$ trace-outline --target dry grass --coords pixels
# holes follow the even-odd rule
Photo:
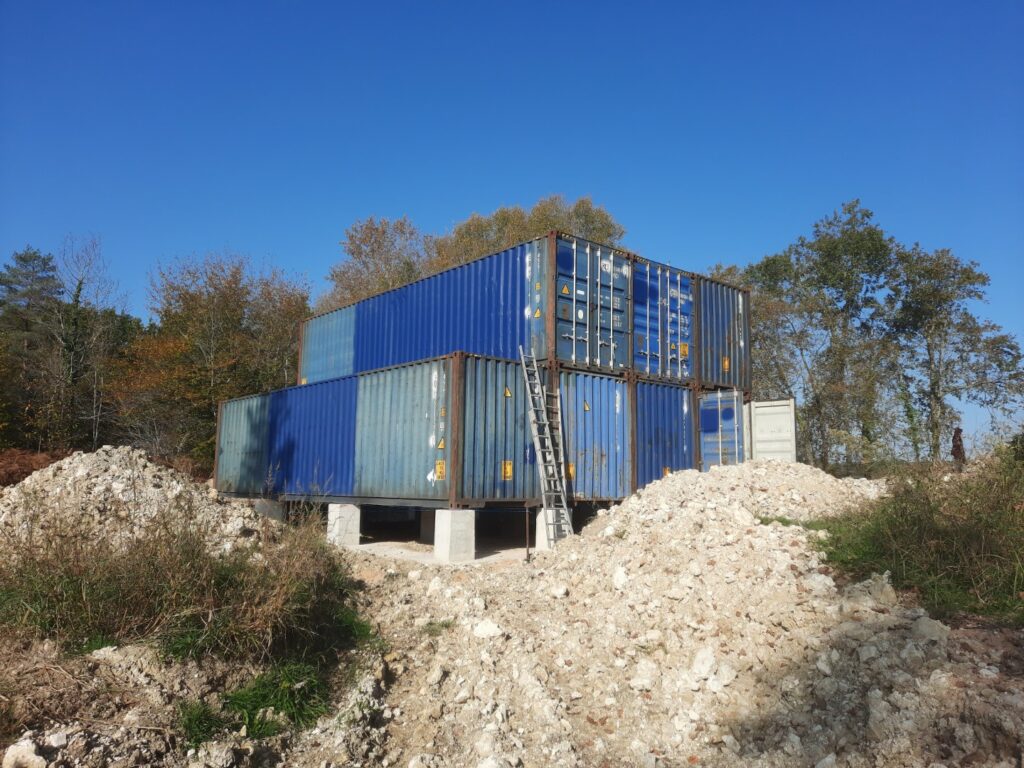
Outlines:
[[[6,552],[0,562],[0,623],[59,641],[67,651],[84,651],[109,643],[156,641],[170,656],[193,657],[211,653],[229,657],[256,659],[307,657],[353,641],[364,629],[351,609],[352,583],[336,551],[328,546],[314,523],[285,528],[276,538],[225,552],[211,551],[209,531],[186,509],[170,509],[151,521],[134,537],[87,537],[66,523],[41,535],[33,531],[5,544]]]
[[[1024,624],[1024,458],[1010,447],[1001,449],[960,475],[945,470],[915,469],[894,480],[892,497],[878,501],[867,514],[858,512],[823,522],[830,535],[824,546],[830,560],[859,576],[889,570],[896,586],[917,591],[929,611],[941,616],[964,612],[986,615],[1017,624]]]

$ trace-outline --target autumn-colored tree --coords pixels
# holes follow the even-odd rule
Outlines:
[[[328,276],[331,286],[330,291],[317,302],[317,311],[328,311],[413,281],[422,276],[425,259],[425,239],[406,216],[394,220],[372,217],[356,222],[347,229],[345,238],[341,244],[347,258],[330,269]]]
[[[505,206],[486,216],[475,213],[442,236],[429,238],[427,242],[428,259],[425,268],[427,272],[437,272],[507,248],[517,243],[541,236],[552,230],[562,231],[608,245],[619,245],[626,231],[605,208],[595,205],[590,197],[583,197],[570,204],[562,195],[552,195],[540,200],[528,211],[519,206]]]
[[[220,400],[286,386],[294,381],[297,356],[297,327],[309,313],[308,288],[285,277],[277,270],[257,274],[245,257],[226,255],[184,260],[169,267],[160,267],[151,278],[151,306],[157,321],[132,347],[119,392],[123,426],[134,442],[161,456],[189,455],[200,469],[208,469],[212,464],[217,410]]]

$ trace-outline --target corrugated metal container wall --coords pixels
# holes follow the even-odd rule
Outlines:
[[[699,340],[701,364],[699,374],[703,384],[741,389],[747,391],[751,390],[749,293],[741,289],[701,277],[699,281]]]
[[[269,462],[274,481],[273,487],[276,493],[305,496],[347,496],[353,494],[355,428],[356,424],[358,381],[354,376],[322,382],[308,386],[290,388],[272,393],[270,405],[270,439]]]
[[[528,417],[529,402],[520,365],[516,363],[467,356],[465,361],[463,399],[464,405],[460,497],[466,499],[532,499],[538,495],[538,475]]]
[[[571,496],[576,499],[617,499],[630,495],[632,482],[629,401],[625,379],[571,371],[562,371],[560,377],[563,436],[566,456],[566,477]]]
[[[692,376],[691,358],[693,297],[691,276],[681,270],[639,259],[633,266],[633,368],[639,372],[654,376],[662,376],[688,381]]]
[[[625,252],[577,238],[561,236],[557,239],[556,256],[556,354],[558,360],[575,365],[599,367],[616,370],[630,366],[629,342],[631,330],[629,326],[631,285],[629,278],[630,262]]]
[[[716,465],[729,465],[744,462],[743,409],[743,394],[736,390],[719,391],[702,394],[700,400],[701,464],[701,469],[705,471]]]
[[[440,359],[371,373],[358,377],[358,404],[355,449],[354,496],[402,499],[448,499],[451,442],[448,431],[451,406],[449,394],[450,359]]]
[[[531,277],[543,269],[548,241],[541,238],[368,299],[356,305],[354,364],[357,373],[460,351],[517,360],[519,345],[529,348],[532,336],[541,335],[533,343],[539,347],[543,340],[544,292],[532,290]]]
[[[223,402],[220,407],[217,431],[216,462],[216,487],[220,492],[256,495],[262,495],[268,476],[268,395],[256,395]]]
[[[676,385],[645,382],[637,382],[636,395],[636,436],[637,483],[638,489],[673,471],[695,468],[694,445],[695,439],[692,403],[693,393],[691,389]]]
[[[305,384],[351,375],[354,371],[353,351],[356,311],[354,305],[312,318],[303,325],[301,341],[299,372],[299,384]]]

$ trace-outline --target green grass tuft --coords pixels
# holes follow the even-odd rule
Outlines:
[[[451,618],[439,621],[429,621],[423,626],[422,631],[427,635],[431,637],[438,637],[450,630],[455,623]]]
[[[196,747],[212,738],[229,726],[229,722],[213,711],[209,705],[200,701],[186,701],[178,704],[178,726],[183,735],[185,741],[189,747]]]
[[[260,716],[263,711],[270,708],[300,728],[308,727],[329,710],[326,684],[315,666],[300,662],[289,662],[274,667],[256,678],[248,685],[224,696],[225,708],[237,715],[246,727],[248,735],[255,738],[270,736],[279,731],[279,723]]]

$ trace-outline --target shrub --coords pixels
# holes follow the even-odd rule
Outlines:
[[[1024,622],[1024,464],[1011,449],[1003,448],[959,476],[914,469],[893,480],[893,495],[876,503],[868,512],[853,513],[825,522],[831,536],[822,544],[831,562],[858,576],[889,570],[896,587],[918,590],[927,609],[940,616],[964,610],[1019,623]]]
[[[351,605],[353,586],[338,555],[312,523],[282,529],[277,539],[218,553],[210,550],[208,532],[188,510],[172,510],[148,523],[137,537],[83,537],[68,524],[40,535],[26,535],[7,543],[7,551],[0,561],[0,622],[32,630],[62,642],[68,650],[84,651],[101,644],[155,640],[169,655],[195,657],[209,653],[252,659],[291,657],[312,658],[338,646],[360,642],[363,628],[356,620]]]

